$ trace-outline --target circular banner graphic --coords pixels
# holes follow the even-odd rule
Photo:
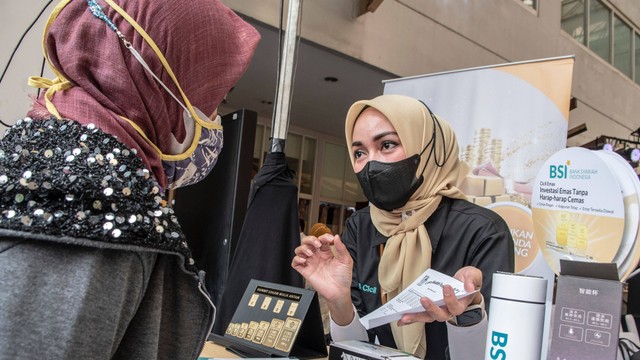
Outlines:
[[[614,262],[622,241],[625,224],[625,210],[622,193],[615,175],[604,161],[595,152],[582,148],[568,148],[556,152],[544,163],[535,179],[531,204],[534,229],[538,243],[546,261],[554,272],[558,275],[560,259],[601,262]]]
[[[625,212],[624,232],[623,232],[621,244],[614,259],[618,267],[619,276],[621,280],[625,280],[636,267],[640,258],[640,242],[639,238],[640,216],[640,182],[637,175],[633,169],[623,157],[616,153],[611,151],[596,151],[595,153],[607,164],[615,175],[620,186]]]
[[[506,222],[510,230],[514,242],[515,258],[515,273],[522,273],[530,267],[536,259],[540,249],[534,235],[533,223],[531,214],[531,210],[527,207],[515,202],[500,202],[486,206],[500,215]]]

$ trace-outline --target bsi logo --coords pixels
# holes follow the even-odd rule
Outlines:
[[[569,160],[565,163],[567,164],[555,165],[550,165],[549,168],[549,178],[554,179],[567,179],[568,175],[568,167],[570,164],[570,160]]]
[[[489,355],[491,360],[507,360],[507,355],[505,348],[508,342],[508,334],[495,331],[492,331],[491,336],[491,343],[492,345],[490,349]]]

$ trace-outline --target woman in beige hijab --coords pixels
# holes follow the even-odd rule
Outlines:
[[[452,359],[483,359],[487,327],[486,314],[489,304],[492,274],[496,271],[514,271],[513,241],[506,223],[493,211],[470,203],[457,187],[461,166],[456,138],[449,124],[434,115],[425,104],[413,98],[399,95],[383,95],[371,100],[358,101],[352,105],[347,115],[345,131],[354,170],[370,206],[357,212],[348,219],[342,236],[323,235],[319,237],[307,236],[296,250],[292,265],[328,301],[332,322],[332,337],[334,341],[353,339],[376,341],[428,359],[444,359],[450,354]],[[444,306],[439,307],[427,298],[420,299],[425,312],[405,315],[396,323],[383,325],[366,331],[358,320],[398,294],[429,267],[461,280],[467,291],[481,290],[472,295],[457,300],[450,285],[443,286]]]

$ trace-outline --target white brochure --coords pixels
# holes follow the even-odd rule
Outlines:
[[[370,329],[399,319],[405,314],[422,312],[424,309],[419,300],[423,297],[428,297],[438,306],[444,305],[444,300],[442,291],[442,287],[447,284],[452,286],[454,293],[458,299],[463,298],[478,291],[468,292],[466,291],[462,282],[454,278],[432,269],[428,269],[398,295],[374,311],[359,319],[366,329]]]

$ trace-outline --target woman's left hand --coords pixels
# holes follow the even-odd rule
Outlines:
[[[441,322],[449,321],[453,317],[461,314],[471,305],[476,304],[480,304],[482,300],[482,294],[478,291],[472,295],[457,299],[450,285],[443,285],[444,306],[439,307],[426,297],[421,298],[420,301],[425,310],[424,312],[410,314],[406,314],[398,321],[398,325],[404,325],[419,322],[428,323],[436,321]],[[466,266],[457,271],[453,277],[463,282],[466,291],[470,292],[481,289],[482,284],[482,272],[478,269],[471,266]]]

